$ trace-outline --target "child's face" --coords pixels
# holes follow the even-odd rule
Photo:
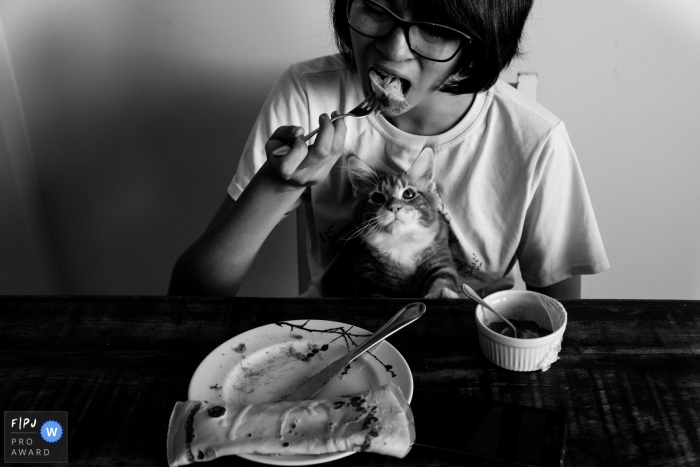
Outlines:
[[[361,83],[367,94],[372,90],[369,75],[370,69],[375,68],[382,73],[399,77],[409,87],[404,87],[405,96],[409,106],[397,114],[385,114],[388,118],[400,115],[413,115],[418,116],[432,113],[439,114],[445,104],[445,94],[435,92],[443,83],[457,69],[461,51],[450,62],[436,62],[418,56],[410,49],[403,30],[396,26],[389,36],[378,39],[367,37],[351,30],[351,37],[355,61]],[[408,6],[410,0],[376,0],[386,6],[403,19],[422,20],[422,18],[411,18]]]

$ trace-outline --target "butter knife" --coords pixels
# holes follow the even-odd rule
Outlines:
[[[415,302],[404,307],[391,318],[384,325],[361,344],[345,355],[336,360],[326,367],[305,381],[291,392],[280,399],[280,401],[294,401],[311,399],[315,395],[335,376],[349,364],[365,352],[399,330],[415,321],[423,315],[426,309],[425,303]]]

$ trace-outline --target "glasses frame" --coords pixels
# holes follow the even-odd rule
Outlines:
[[[437,62],[447,62],[453,60],[463,47],[464,43],[463,40],[453,55],[446,59],[436,59],[425,56],[413,48],[410,40],[409,29],[415,25],[424,25],[435,26],[449,30],[462,36],[467,40],[467,44],[471,44],[472,40],[472,36],[453,28],[440,24],[422,21],[417,21],[405,20],[386,7],[372,0],[358,0],[369,3],[385,12],[392,17],[394,21],[394,25],[385,35],[379,36],[371,36],[360,31],[352,26],[350,22],[350,8],[354,0],[347,0],[346,17],[350,29],[366,37],[377,39],[381,39],[387,37],[392,34],[396,27],[400,26],[403,30],[406,41],[413,53],[425,59]]]

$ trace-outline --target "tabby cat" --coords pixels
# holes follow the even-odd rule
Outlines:
[[[379,173],[355,156],[351,155],[347,159],[349,176],[355,198],[353,209],[354,228],[346,245],[346,250],[353,274],[352,281],[356,296],[435,298],[457,298],[459,289],[456,269],[448,243],[449,228],[441,210],[442,203],[436,188],[434,178],[434,156],[431,150],[424,150],[405,174],[393,174]]]

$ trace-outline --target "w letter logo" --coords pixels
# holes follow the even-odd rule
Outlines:
[[[57,422],[53,420],[49,420],[42,425],[40,432],[41,436],[46,442],[50,443],[54,443],[59,440],[62,436],[63,432],[62,426]]]

